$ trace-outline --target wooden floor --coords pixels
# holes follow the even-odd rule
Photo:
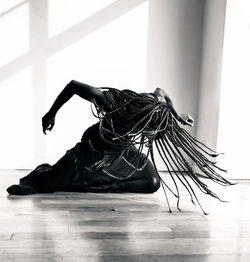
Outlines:
[[[102,194],[70,193],[40,194],[28,196],[8,196],[5,188],[15,182],[27,172],[12,170],[0,170],[0,261],[35,261],[110,261],[176,261],[219,262],[223,261],[230,262],[250,262],[250,211],[249,204],[250,196],[249,192],[250,183],[245,181],[231,187],[215,187],[223,198],[233,202],[223,203],[209,197],[200,197],[204,208],[211,214],[204,216],[198,207],[191,204],[188,196],[183,190],[181,204],[182,212],[177,211],[175,207],[176,199],[170,198],[173,213],[169,213],[166,201],[161,189],[153,194]]]

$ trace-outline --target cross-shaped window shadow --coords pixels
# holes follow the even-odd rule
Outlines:
[[[14,10],[28,1],[30,8],[30,41],[31,43],[30,50],[24,54],[0,68],[0,81],[2,81],[18,71],[21,70],[27,66],[32,65],[37,59],[37,55],[42,56],[46,59],[52,55],[71,45],[91,33],[99,29],[119,17],[135,8],[147,0],[135,0],[131,1],[125,0],[118,0],[98,11],[77,24],[72,26],[63,32],[50,39],[48,37],[48,0],[39,1],[29,0],[21,3],[1,14],[2,16]],[[33,39],[36,34],[36,21],[33,19],[39,19],[33,13],[37,7],[43,10],[41,20],[43,21],[39,24],[41,32],[45,32],[42,41],[40,36],[39,46],[36,46],[36,50],[32,45]],[[37,54],[37,50],[39,50],[40,54]]]

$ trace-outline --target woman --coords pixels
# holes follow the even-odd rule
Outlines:
[[[138,94],[130,90],[119,90],[112,88],[97,88],[72,80],[59,95],[48,112],[42,119],[43,132],[51,131],[55,123],[55,118],[59,109],[75,94],[93,103],[96,109],[96,115],[99,119],[99,122],[88,128],[84,133],[80,142],[70,150],[54,165],[42,164],[25,177],[21,179],[19,185],[12,185],[7,190],[9,194],[23,195],[37,193],[61,191],[94,192],[127,192],[150,193],[155,192],[162,185],[165,193],[165,187],[171,191],[178,199],[177,205],[179,209],[179,192],[176,180],[183,184],[189,193],[193,202],[193,196],[199,202],[186,176],[181,172],[174,171],[169,173],[175,185],[175,190],[171,189],[160,177],[155,166],[153,147],[157,149],[168,170],[184,171],[199,188],[204,192],[218,198],[199,178],[188,163],[184,156],[185,153],[199,168],[205,176],[218,183],[226,185],[231,184],[218,174],[214,169],[219,169],[214,162],[208,159],[206,155],[213,157],[217,156],[214,152],[195,139],[179,126],[177,121],[184,125],[193,125],[193,119],[188,115],[180,115],[176,112],[170,99],[164,91],[158,88],[152,93],[146,93]],[[152,163],[149,159],[151,156]],[[146,153],[142,153],[143,149]]]

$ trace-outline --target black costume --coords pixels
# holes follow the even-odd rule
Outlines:
[[[194,202],[193,197],[200,204],[188,179],[188,176],[198,188],[205,193],[218,198],[199,178],[185,158],[188,157],[200,170],[204,176],[220,184],[229,185],[230,183],[216,172],[215,169],[223,170],[217,167],[210,157],[217,157],[216,153],[194,138],[184,129],[179,126],[170,109],[166,103],[160,102],[154,94],[138,94],[129,90],[120,90],[107,87],[104,91],[108,102],[103,109],[94,101],[96,111],[95,115],[99,118],[99,122],[87,129],[82,136],[81,142],[71,149],[54,165],[44,164],[40,165],[28,175],[20,180],[20,184],[11,186],[6,190],[11,194],[17,194],[20,186],[27,189],[23,194],[62,191],[95,192],[137,192],[148,193],[155,192],[162,185],[165,193],[165,187],[169,190],[179,199],[179,193],[177,181],[183,184]],[[176,189],[171,189],[160,177],[156,169],[153,149],[156,149],[164,162],[174,183]],[[179,200],[177,204],[179,209]]]

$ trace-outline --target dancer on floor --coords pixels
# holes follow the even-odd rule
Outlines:
[[[196,202],[200,205],[193,188],[194,183],[202,192],[218,198],[199,178],[187,161],[191,160],[198,167],[204,176],[222,185],[232,184],[221,176],[216,170],[222,170],[210,158],[218,156],[215,152],[194,138],[184,129],[179,126],[178,122],[184,125],[192,126],[194,122],[190,115],[179,115],[174,108],[172,102],[164,90],[158,88],[152,93],[139,93],[129,90],[118,90],[114,88],[97,88],[72,80],[63,90],[56,99],[51,108],[42,119],[43,131],[46,135],[47,130],[51,131],[55,123],[55,118],[59,109],[75,94],[94,104],[99,122],[88,128],[84,133],[80,142],[73,148],[67,151],[61,159],[53,165],[45,164],[40,165],[28,175],[20,179],[20,184],[10,186],[7,190],[9,194],[22,195],[60,191],[93,192],[124,192],[151,193],[157,191],[161,184],[167,197],[166,188],[178,198],[177,204],[178,210],[180,196],[177,182],[182,183],[190,195],[192,202]],[[174,190],[162,180],[157,171],[153,149],[157,150],[167,169],[174,185]]]

